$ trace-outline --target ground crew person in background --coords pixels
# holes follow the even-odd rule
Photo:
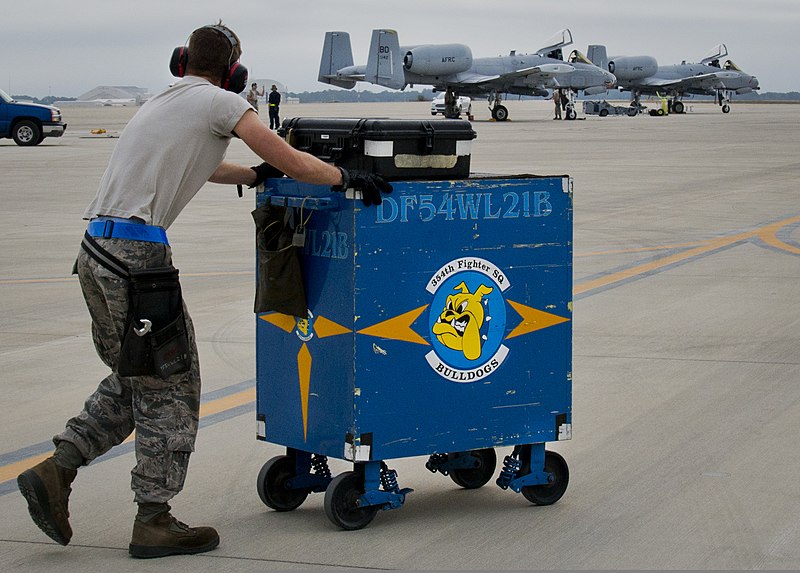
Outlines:
[[[450,119],[456,117],[456,107],[457,99],[454,93],[450,87],[448,87],[445,92],[444,102],[445,102],[445,117]]]
[[[246,96],[248,102],[258,113],[259,109],[258,96],[264,96],[265,91],[264,91],[263,87],[260,93],[257,88],[257,83],[253,82],[251,87]]]
[[[279,110],[281,98],[281,95],[277,88],[273,83],[268,99],[268,109],[270,124],[270,129],[274,129],[277,130],[280,126]]]
[[[123,376],[118,373],[129,308],[128,282],[119,278],[103,263],[113,259],[131,270],[171,265],[171,251],[164,232],[206,182],[255,186],[278,170],[300,181],[333,186],[333,190],[360,189],[365,204],[381,202],[381,192],[391,192],[390,184],[370,173],[343,170],[291,147],[263,124],[248,103],[237,95],[246,85],[246,68],[240,86],[227,88],[242,52],[237,35],[221,24],[195,29],[188,42],[188,56],[182,79],[144,104],[122,132],[95,196],[84,215],[90,222],[75,266],[91,318],[93,339],[99,356],[112,370],[85,403],[84,410],[67,422],[65,431],[54,437],[55,453],[17,478],[34,523],[59,544],[67,545],[72,537],[67,501],[78,469],[122,442],[136,430],[136,459],[131,485],[138,508],[128,553],[137,558],[206,552],[218,546],[219,536],[212,527],[189,527],[172,516],[168,502],[183,488],[189,457],[194,448],[198,425],[201,387],[197,351],[191,318],[185,313],[187,371],[167,376]],[[239,136],[264,162],[254,168],[223,161],[226,150],[232,137]],[[96,259],[85,245],[90,236],[108,257]]]
[[[552,97],[554,103],[555,109],[554,108],[555,114],[554,120],[558,120],[562,119],[561,106],[561,97],[560,90],[554,88],[553,92]]]

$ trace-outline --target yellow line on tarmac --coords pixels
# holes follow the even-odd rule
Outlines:
[[[759,229],[709,241],[701,246],[678,253],[653,261],[639,265],[580,284],[574,286],[573,294],[577,295],[659,269],[666,266],[722,248],[752,237],[758,234]]]
[[[793,218],[771,224],[764,227],[758,233],[759,238],[765,243],[773,247],[796,254],[800,254],[800,248],[788,244],[777,238],[777,232],[782,228],[789,225],[800,222],[800,216],[798,216]]]
[[[706,241],[696,242],[679,244],[637,248],[631,249],[624,249],[584,253],[580,254],[576,253],[573,255],[575,258],[595,256],[619,254],[626,254],[666,250],[670,250],[678,248],[694,247],[694,246],[706,244]]]
[[[7,465],[0,468],[0,483],[16,478],[21,473],[27,469],[39,463],[46,458],[51,455],[51,451],[47,453],[36,455]]]
[[[200,405],[200,419],[204,417],[235,408],[239,406],[253,402],[255,399],[255,388],[242,391]],[[40,462],[51,455],[52,451],[42,454],[38,454],[10,464],[0,467],[0,483],[13,479],[22,472]],[[127,443],[133,441],[136,433],[132,433],[123,443]]]

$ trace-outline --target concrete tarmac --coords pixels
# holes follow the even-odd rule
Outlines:
[[[204,386],[201,428],[184,492],[173,501],[173,513],[187,523],[215,525],[223,539],[219,548],[207,554],[142,562],[127,556],[135,507],[128,484],[135,457],[128,442],[80,471],[70,501],[74,540],[64,549],[37,530],[16,487],[16,476],[52,451],[51,441],[107,372],[92,348],[88,316],[77,281],[69,274],[86,223],[80,217],[93,195],[120,132],[136,107],[64,108],[67,135],[28,149],[0,139],[0,311],[0,371],[2,375],[0,458],[0,571],[237,571],[371,569],[438,570],[631,569],[800,569],[800,356],[800,138],[800,105],[734,104],[726,116],[713,104],[691,103],[687,115],[587,118],[575,121],[552,121],[552,103],[540,101],[508,101],[511,122],[492,123],[482,101],[475,101],[472,172],[568,174],[574,178],[574,289],[573,440],[548,445],[567,459],[571,478],[566,495],[552,507],[536,507],[491,483],[477,490],[461,490],[448,478],[426,471],[423,457],[392,460],[402,487],[414,488],[401,509],[379,513],[367,529],[344,533],[325,518],[322,494],[313,494],[298,510],[279,514],[260,503],[255,484],[260,466],[283,448],[255,440],[255,376],[253,191],[238,199],[234,187],[207,184],[168,232],[198,336]],[[427,101],[390,104],[283,105],[283,116],[431,118]],[[232,142],[227,159],[251,165],[260,162],[240,141]],[[346,462],[332,460],[334,474],[348,469]],[[499,460],[511,449],[498,448]]]

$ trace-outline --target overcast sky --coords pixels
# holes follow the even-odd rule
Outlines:
[[[470,46],[474,57],[533,52],[562,27],[571,29],[575,47],[585,53],[588,44],[606,44],[609,55],[652,55],[663,65],[700,60],[713,46],[724,42],[734,63],[758,77],[763,91],[800,91],[800,0],[577,0],[504,0],[493,2],[470,0],[412,0],[392,1],[368,0],[177,0],[77,0],[3,0],[3,30],[0,36],[0,88],[10,93],[38,97],[50,95],[75,97],[99,85],[132,85],[158,92],[172,81],[167,65],[173,48],[184,43],[193,29],[221,19],[241,37],[244,52],[241,60],[250,70],[250,78],[272,78],[285,84],[290,91],[313,91],[329,87],[316,81],[325,30],[349,31],[356,64],[364,64],[372,28],[397,29],[401,44],[426,43],[463,43]]]

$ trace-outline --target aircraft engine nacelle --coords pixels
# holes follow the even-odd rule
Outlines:
[[[608,70],[617,77],[617,79],[622,81],[637,80],[652,76],[657,72],[658,66],[656,59],[649,56],[629,56],[614,58],[608,62]]]
[[[472,65],[473,60],[471,50],[468,46],[460,44],[444,44],[442,45],[428,45],[418,46],[408,50],[405,54],[403,62],[405,70],[414,74],[436,76],[444,76],[458,73],[468,70]]]

